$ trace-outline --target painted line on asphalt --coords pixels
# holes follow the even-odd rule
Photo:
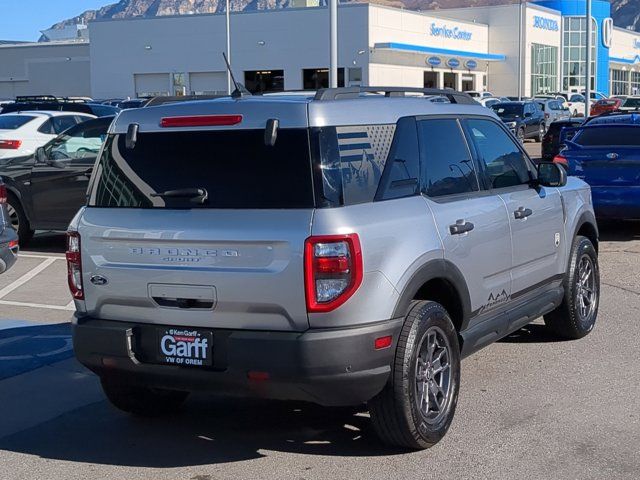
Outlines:
[[[58,256],[51,255],[37,254],[31,254],[20,252],[19,254],[19,258],[31,258],[44,259],[48,259],[65,260],[65,256],[62,255]]]
[[[36,276],[55,262],[57,258],[49,258],[44,261],[22,276],[7,286],[0,290],[0,300],[6,296],[35,277]]]
[[[23,307],[35,308],[48,309],[62,311],[74,311],[76,306],[72,303],[64,306],[43,304],[17,301],[0,300],[0,305],[14,306]]]

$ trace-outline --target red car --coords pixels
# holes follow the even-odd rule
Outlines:
[[[618,110],[622,103],[622,99],[614,98],[607,99],[602,99],[594,103],[591,108],[590,113],[591,116],[595,116],[601,114]]]

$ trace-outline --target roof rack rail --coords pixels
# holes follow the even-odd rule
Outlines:
[[[15,103],[45,103],[49,102],[54,103],[86,103],[86,99],[79,97],[57,97],[53,95],[32,95],[28,96],[16,96]]]
[[[347,99],[357,98],[363,94],[369,93],[374,94],[382,94],[386,97],[399,97],[406,96],[407,93],[416,93],[425,96],[445,96],[451,103],[464,104],[478,104],[469,94],[449,89],[424,88],[408,87],[380,87],[360,86],[358,87],[345,87],[321,89],[317,91],[314,100],[321,101]]]

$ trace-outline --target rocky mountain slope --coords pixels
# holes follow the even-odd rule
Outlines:
[[[123,18],[143,16],[180,15],[203,13],[219,13],[225,10],[226,0],[121,0],[117,3],[108,5],[97,10],[89,10],[75,17],[61,22],[52,27],[57,28],[98,19]],[[373,0],[373,2],[415,10],[427,10],[445,8],[491,5],[510,3],[516,3],[518,0]],[[612,0],[612,15],[617,26],[631,28],[640,32],[640,0]],[[230,4],[232,11],[257,10],[288,7],[291,0],[231,0]]]

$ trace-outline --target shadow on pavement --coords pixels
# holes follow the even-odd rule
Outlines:
[[[614,222],[612,221],[604,222],[600,221],[598,224],[601,241],[625,241],[640,240],[640,222],[628,221],[618,221]]]
[[[500,342],[507,343],[542,343],[563,342],[567,341],[554,335],[547,329],[545,325],[537,324],[529,324],[507,336],[500,340]]]
[[[53,253],[64,253],[66,249],[66,237],[64,233],[52,232],[38,232],[24,248],[24,250],[33,253],[40,253],[44,254]]]

